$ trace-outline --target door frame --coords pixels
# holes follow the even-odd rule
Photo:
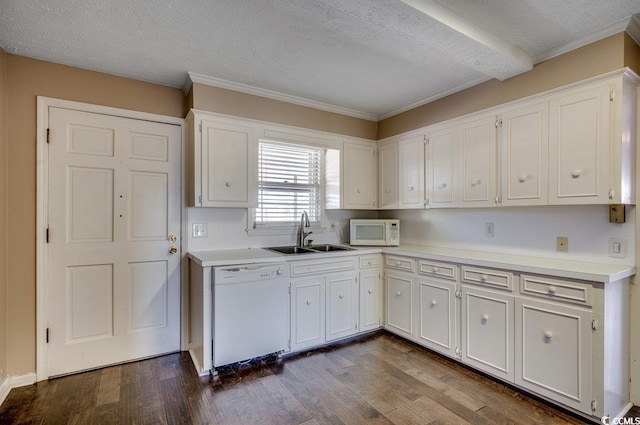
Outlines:
[[[39,96],[37,96],[37,115],[36,166],[37,170],[36,191],[36,305],[36,382],[50,378],[48,365],[49,353],[46,337],[48,314],[47,302],[49,285],[48,270],[48,256],[46,238],[46,231],[49,220],[48,214],[49,170],[49,152],[47,146],[47,134],[50,106],[79,111],[180,126],[181,130],[180,190],[181,208],[181,263],[180,283],[181,287],[180,314],[181,319],[180,330],[180,346],[183,351],[188,349],[188,268],[185,254],[187,250],[187,203],[185,185],[187,181],[187,151],[185,142],[187,138],[185,120],[181,118],[85,103]]]

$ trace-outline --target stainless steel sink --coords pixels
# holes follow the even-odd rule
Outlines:
[[[321,245],[313,245],[308,248],[310,248],[316,251],[324,252],[341,251],[346,251],[353,250],[353,248],[339,246],[328,244],[325,244]]]
[[[296,246],[283,246],[279,247],[269,247],[264,249],[284,254],[297,254],[312,253],[317,252],[317,251],[307,248],[300,247]]]
[[[324,252],[345,251],[353,250],[352,248],[344,247],[328,244],[324,244],[320,245],[313,245],[309,247],[288,246],[272,247],[265,248],[265,249],[276,252],[289,255],[294,254],[316,253],[320,252]]]

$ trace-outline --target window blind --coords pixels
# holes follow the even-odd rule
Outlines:
[[[298,145],[290,145],[269,141],[261,140],[259,144],[258,202],[255,227],[265,227],[284,226],[298,224],[303,210],[308,213],[310,222],[317,224],[321,222],[322,206],[322,164],[324,149]]]

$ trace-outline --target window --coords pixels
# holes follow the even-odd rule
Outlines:
[[[291,228],[299,223],[303,211],[307,212],[312,226],[320,226],[322,218],[323,194],[323,177],[322,172],[324,160],[324,149],[308,146],[287,144],[260,139],[259,146],[258,196],[258,205],[255,211],[255,229],[281,227]]]

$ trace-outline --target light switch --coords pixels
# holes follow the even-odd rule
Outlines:
[[[208,235],[208,227],[206,223],[193,223],[192,228],[192,237],[195,238],[206,238]]]
[[[626,258],[626,239],[614,238],[609,239],[609,256],[615,258]]]

